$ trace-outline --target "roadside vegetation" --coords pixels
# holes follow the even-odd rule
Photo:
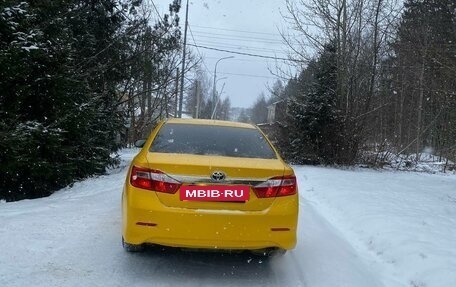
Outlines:
[[[415,167],[422,157],[428,161],[430,154],[435,162],[440,162],[442,171],[455,169],[456,153],[456,82],[454,78],[456,70],[456,2],[451,0],[408,0],[402,5],[396,0],[310,1],[287,1],[288,13],[284,16],[292,29],[283,33],[283,38],[290,50],[291,60],[298,64],[299,73],[277,83],[271,88],[268,103],[280,117],[269,119],[265,128],[278,144],[282,154],[289,160],[296,163],[350,164],[361,163],[379,167],[386,165]],[[252,110],[251,120],[259,124],[264,123],[269,111],[262,102],[264,95],[260,95]]]
[[[201,67],[201,54],[187,46],[186,60],[182,66],[183,41],[181,1],[170,0],[166,14],[160,14],[153,1],[100,0],[88,1],[77,0],[35,1],[5,0],[0,6],[0,198],[9,201],[46,196],[61,188],[84,178],[105,173],[107,167],[115,165],[119,162],[113,154],[122,146],[130,146],[137,140],[145,137],[158,120],[179,115],[178,106],[184,104],[184,116],[256,122],[273,140],[286,160],[297,164],[364,165],[376,167],[389,166],[402,169],[429,169],[420,167],[423,160],[433,162],[431,170],[449,171],[455,169],[456,151],[456,1],[450,0],[287,0],[282,37],[288,51],[288,59],[279,58],[291,69],[277,69],[277,82],[265,93],[260,94],[251,109],[238,109],[236,118],[229,114],[232,110],[229,95],[222,99],[223,90],[213,89],[212,77]],[[179,94],[185,94],[184,100],[179,102]],[[297,71],[288,75],[284,70]]]

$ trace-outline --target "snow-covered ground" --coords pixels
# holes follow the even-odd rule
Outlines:
[[[381,280],[385,286],[404,286],[421,287],[440,286],[445,287],[456,286],[456,176],[452,175],[405,172],[379,171],[357,169],[351,170],[344,170],[316,167],[295,167],[299,177],[301,196],[307,202],[338,231],[341,237],[346,239],[362,259]]]
[[[241,286],[300,286],[331,287],[348,286],[352,287],[399,286],[421,287],[456,286],[456,175],[434,175],[419,173],[365,170],[359,169],[347,170],[302,166],[295,167],[299,182],[301,199],[300,207],[299,238],[297,248],[284,256],[266,261],[243,254],[231,254],[183,251],[174,249],[151,249],[142,254],[130,254],[123,251],[120,242],[120,196],[128,161],[134,156],[135,150],[124,150],[121,154],[122,166],[108,175],[89,179],[62,190],[47,198],[0,204],[0,286]]]

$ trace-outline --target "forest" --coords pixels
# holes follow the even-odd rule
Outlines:
[[[272,103],[285,102],[284,116],[274,122],[273,133],[283,155],[289,160],[296,163],[315,163],[348,165],[360,163],[381,167],[390,157],[397,157],[409,164],[418,161],[423,153],[433,155],[446,162],[448,167],[453,169],[456,158],[456,47],[456,2],[449,0],[407,0],[403,5],[393,0],[374,0],[335,1],[330,0],[294,1],[289,0],[287,20],[294,33],[292,38],[287,34],[282,35],[295,61],[300,64],[305,62],[299,73],[284,82],[278,81],[271,89],[267,100],[261,94],[252,108],[252,119],[257,123],[265,122],[267,115],[266,107]]]
[[[0,3],[0,199],[9,201],[46,196],[81,179],[105,173],[106,169],[117,165],[116,151],[146,136],[159,119],[182,116],[179,103],[187,116],[251,122],[264,126],[284,158],[294,164],[366,165],[380,168],[393,157],[413,166],[423,154],[431,154],[445,162],[445,169],[455,169],[456,156],[456,1],[450,0],[287,0],[283,18],[286,28],[280,33],[289,56],[285,63],[293,67],[296,73],[288,74],[277,70],[277,81],[266,94],[260,95],[254,105],[236,118],[230,116],[231,105],[229,97],[220,99],[194,50],[183,45],[182,2],[177,0],[170,0],[165,13],[160,14],[154,1],[98,0],[17,1],[5,0]],[[269,118],[267,113],[272,107],[280,117]],[[180,91],[186,96],[179,101]]]

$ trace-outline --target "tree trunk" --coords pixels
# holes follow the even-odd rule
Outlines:
[[[420,157],[421,148],[421,144],[422,138],[421,139],[422,127],[422,112],[423,108],[424,88],[424,83],[425,61],[425,55],[426,53],[424,51],[422,58],[421,68],[420,72],[419,81],[419,97],[417,113],[417,120],[416,127],[417,125],[416,144],[416,160],[418,161]]]

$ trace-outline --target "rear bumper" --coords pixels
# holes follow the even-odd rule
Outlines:
[[[122,200],[123,222],[123,236],[126,242],[133,244],[149,243],[175,247],[233,249],[258,249],[276,247],[289,250],[296,246],[296,240],[298,208],[298,195],[277,198],[270,207],[262,211],[209,210],[165,207],[158,199],[154,192],[145,191],[129,186],[124,190]]]

